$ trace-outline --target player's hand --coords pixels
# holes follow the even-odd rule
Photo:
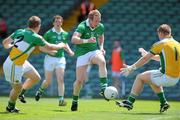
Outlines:
[[[74,56],[74,52],[72,51],[70,51],[69,54],[70,56]]]
[[[145,56],[148,52],[145,50],[143,49],[145,48],[139,48],[138,50],[141,54],[141,56]]]
[[[58,47],[59,45],[60,49],[68,47],[67,46],[65,43],[61,42],[59,44],[58,42]]]
[[[136,70],[136,67],[133,65],[129,66],[125,67],[127,68],[121,68],[121,74],[127,77],[127,76],[135,70]]]
[[[96,43],[96,38],[95,37],[91,37],[88,41],[88,43]]]

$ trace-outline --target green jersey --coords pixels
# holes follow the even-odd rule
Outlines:
[[[10,50],[10,55],[9,55],[11,59],[14,63],[14,64],[18,65],[22,65],[28,58],[31,53],[35,48],[35,46],[44,46],[46,42],[42,41],[42,37],[36,33],[29,29],[19,29],[17,30],[10,36],[14,41],[13,40],[13,45],[14,45],[11,51]]]
[[[60,32],[58,32],[53,28],[49,30],[44,34],[44,39],[48,42],[52,44],[57,44],[61,42],[66,43],[67,43],[68,39],[68,33],[64,31]],[[64,49],[59,49],[55,55],[52,57],[64,57]],[[51,54],[50,56],[52,56]]]
[[[99,49],[98,40],[99,42],[99,37],[103,35],[104,33],[104,28],[103,24],[100,23],[96,28],[92,29],[89,25],[89,21],[88,19],[84,21],[79,24],[76,30],[76,32],[81,33],[81,39],[88,39],[92,37],[95,37],[96,39],[96,43],[90,43],[76,44],[76,46],[75,55],[80,56],[85,54],[91,51],[93,51]]]

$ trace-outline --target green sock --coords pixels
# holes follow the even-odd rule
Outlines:
[[[8,106],[10,109],[14,109],[15,108],[15,104],[17,103],[10,101],[8,102]]]
[[[138,95],[136,95],[132,93],[130,93],[130,95],[128,97],[128,101],[129,101],[133,104],[134,103],[137,96]]]
[[[108,80],[107,77],[103,77],[105,78],[100,78],[101,91],[104,91],[108,84],[107,83]]]
[[[78,102],[78,100],[79,96],[77,96],[73,95],[73,102]]]
[[[41,86],[38,91],[42,93],[44,93],[45,88]]]
[[[59,96],[59,101],[60,101],[64,100],[64,96]]]
[[[164,92],[159,92],[161,93],[157,93],[158,98],[159,97],[161,105],[162,104],[163,104],[167,101],[165,97]]]
[[[24,95],[24,94],[26,91],[26,89],[22,89],[21,94],[20,92],[20,96]]]

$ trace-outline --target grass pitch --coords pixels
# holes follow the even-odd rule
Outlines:
[[[88,100],[82,99],[79,100],[79,107],[77,112],[71,112],[70,108],[71,106],[71,99],[66,99],[68,103],[68,105],[64,107],[59,107],[58,104],[58,100],[55,98],[43,98],[38,102],[35,101],[34,98],[26,98],[27,102],[26,104],[20,103],[18,100],[17,105],[17,107],[21,110],[20,113],[7,113],[5,110],[6,104],[7,106],[8,97],[0,97],[0,120],[180,120],[180,102],[178,101],[169,101],[169,102],[171,106],[169,110],[161,114],[159,112],[159,101],[147,101],[137,100],[134,106],[133,110],[129,111],[123,108],[116,106],[114,101],[112,101],[108,102],[102,99],[92,99]]]

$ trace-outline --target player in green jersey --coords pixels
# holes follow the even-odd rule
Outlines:
[[[64,54],[64,49],[60,49],[56,54],[52,56],[53,55],[46,55],[45,58],[44,63],[45,75],[45,79],[42,84],[38,91],[37,90],[35,98],[37,102],[38,101],[44,92],[44,91],[50,84],[52,80],[53,72],[54,71],[55,71],[58,85],[59,104],[59,106],[65,106],[66,104],[66,102],[64,100],[64,92],[65,88],[64,83],[64,72],[65,70],[66,62]],[[71,56],[75,55],[74,54],[74,52],[70,49],[68,43],[67,45],[68,39],[68,33],[66,32],[62,29],[63,19],[61,16],[57,15],[53,17],[53,28],[46,32],[44,36],[44,37],[47,42],[56,44],[60,42],[61,42],[65,43],[68,48],[69,49],[65,49],[69,54]]]
[[[76,69],[76,80],[74,83],[73,95],[73,99],[71,109],[73,111],[77,111],[78,105],[78,99],[81,88],[86,79],[86,71],[89,64],[94,64],[98,65],[99,69],[99,74],[101,86],[101,88],[102,96],[104,91],[107,86],[107,74],[106,63],[104,55],[105,55],[105,51],[103,47],[104,41],[104,27],[102,23],[100,23],[101,19],[101,15],[99,11],[97,10],[93,10],[89,13],[88,18],[88,19],[80,23],[77,28],[72,37],[72,43],[76,45],[76,49],[75,54],[77,56]]]
[[[12,48],[8,57],[4,63],[3,68],[6,80],[11,84],[12,88],[11,92],[10,93],[10,97],[7,108],[5,109],[9,112],[20,112],[18,111],[20,110],[15,107],[16,101],[22,89],[22,80],[21,82],[22,77],[26,77],[27,79],[24,83],[28,83],[30,87],[37,83],[41,78],[39,74],[36,70],[27,60],[29,56],[35,48],[36,46],[40,46],[40,47],[43,52],[47,52],[52,55],[56,53],[57,51],[58,50],[63,48],[66,49],[66,45],[64,43],[60,43],[56,45],[55,44],[51,44],[45,41],[42,36],[38,35],[39,29],[40,31],[41,22],[40,18],[37,16],[33,16],[29,18],[28,23],[28,28],[24,29],[19,29],[16,31],[3,41],[3,47],[7,49]]]

